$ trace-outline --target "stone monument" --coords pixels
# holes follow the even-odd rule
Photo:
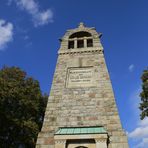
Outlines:
[[[39,148],[128,148],[127,135],[126,137],[125,133],[122,128],[117,109],[111,83],[105,61],[103,49],[100,40],[102,34],[96,32],[95,28],[85,27],[83,23],[80,23],[78,28],[67,30],[64,36],[60,39],[61,43],[61,46],[58,52],[58,58],[50,93],[47,105],[43,124],[42,129],[38,136],[36,147]]]

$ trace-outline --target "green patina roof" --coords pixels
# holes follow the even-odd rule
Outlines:
[[[69,135],[84,134],[94,134],[107,133],[107,131],[103,128],[105,127],[63,127],[59,129],[55,134],[56,135]]]

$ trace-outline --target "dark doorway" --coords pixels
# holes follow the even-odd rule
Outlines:
[[[72,139],[74,140],[67,140],[66,144],[66,148],[67,148],[71,145],[77,144],[76,145],[74,148],[89,148],[86,146],[82,146],[85,144],[95,144],[95,140],[93,139],[74,139],[76,140]]]

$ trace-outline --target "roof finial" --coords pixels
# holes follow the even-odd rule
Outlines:
[[[83,22],[82,22],[80,22],[79,27],[80,28],[86,27],[85,26]]]

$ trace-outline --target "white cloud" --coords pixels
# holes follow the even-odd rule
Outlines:
[[[140,112],[139,107],[140,99],[139,95],[141,91],[141,87],[138,88],[134,90],[136,91],[134,91],[130,94],[129,99],[131,106],[131,110],[133,113],[132,120],[133,120],[135,124],[132,126],[135,127],[132,131],[128,132],[130,131],[127,132],[128,137],[131,141],[135,141],[134,142],[132,146],[134,148],[147,148],[148,142],[148,118],[146,118],[142,120],[140,120]]]
[[[139,122],[137,128],[136,128],[132,131],[128,133],[128,137],[132,139],[140,141],[141,142],[137,142],[139,143],[133,147],[138,148],[148,148],[146,147],[148,144],[148,118],[145,118],[145,119]]]
[[[11,40],[12,42],[13,36],[13,24],[9,22],[4,21],[6,20],[0,19],[0,50],[4,50],[4,49]]]
[[[148,126],[148,118],[143,119],[145,120],[140,120],[142,121],[138,124],[141,126]]]
[[[14,1],[20,9],[24,10],[33,17],[32,18],[32,19],[35,27],[47,24],[50,22],[53,22],[53,11],[52,13],[51,9],[47,9],[46,11],[40,11],[39,8],[39,4],[34,0],[14,0]]]
[[[39,14],[34,16],[34,21],[33,19],[34,23],[34,24],[36,27],[39,26],[43,25],[48,24],[48,23],[53,21],[54,20],[48,18],[52,18],[52,14],[53,15],[51,11],[52,10],[47,9],[49,10],[43,11],[45,12],[39,13]]]
[[[140,143],[135,146],[135,148],[147,148],[148,144],[148,138],[143,138],[143,139]]]
[[[128,68],[130,72],[134,72],[133,71],[135,67],[134,64],[131,64],[131,66],[130,64]]]
[[[145,127],[137,127],[135,130],[128,134],[129,138],[142,138],[146,136],[148,136],[148,125]]]
[[[141,91],[141,87],[140,87],[136,89],[130,94],[129,99],[131,106],[132,111],[134,116],[140,116],[139,104],[140,102],[140,96],[139,95]]]

